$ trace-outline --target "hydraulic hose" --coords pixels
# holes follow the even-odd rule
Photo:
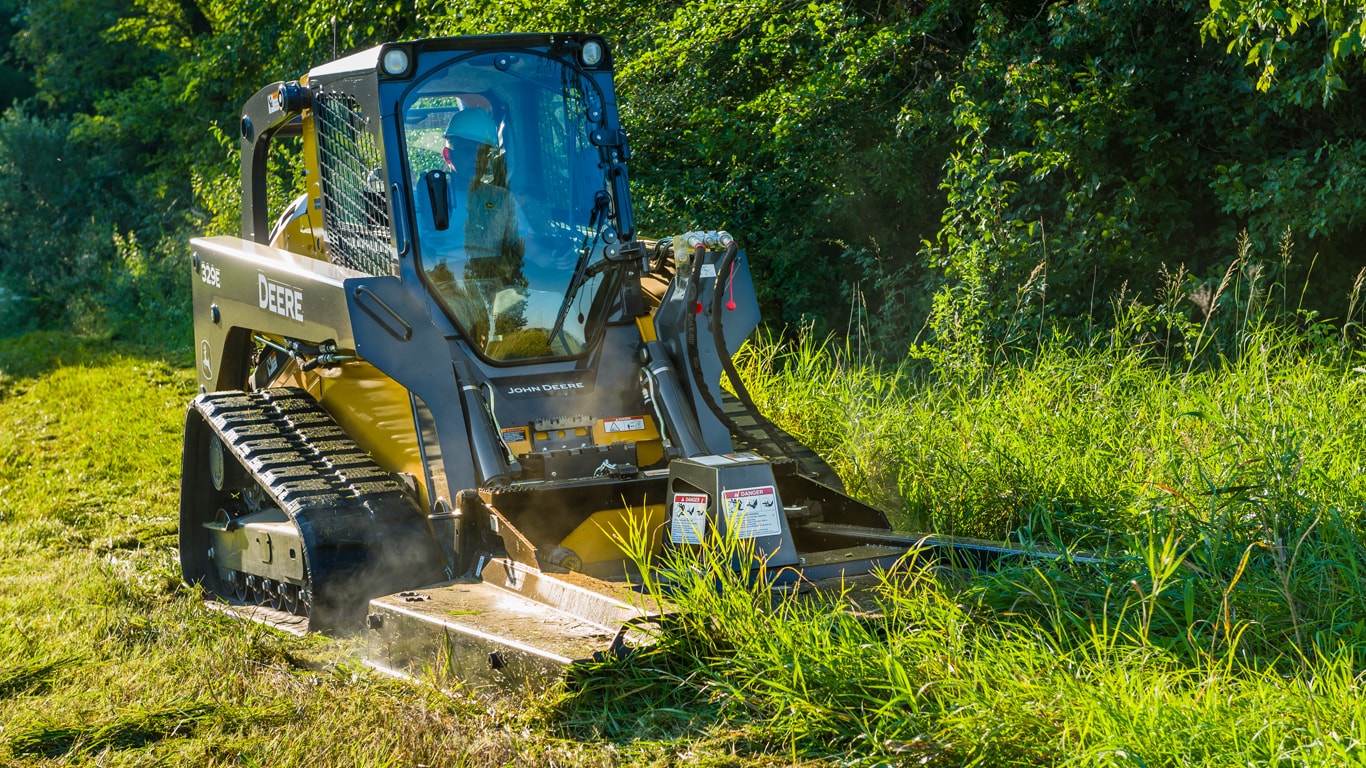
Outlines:
[[[694,263],[685,294],[685,353],[693,379],[704,402],[711,411],[733,434],[742,435],[747,434],[724,410],[717,402],[709,388],[697,352],[697,295],[700,289],[700,266],[706,251],[705,245],[698,244],[694,254]],[[715,309],[720,306],[716,298],[722,294],[716,289],[722,283],[719,270],[713,289],[713,333],[718,336],[721,331],[721,318]],[[732,241],[727,246],[723,261],[732,260],[739,247]],[[718,349],[724,367],[728,362],[728,355],[723,344]]]
[[[738,252],[738,246],[732,241],[728,246],[718,267],[712,297],[710,310],[713,320],[712,327],[713,339],[725,374],[729,379],[738,398],[762,423],[767,421],[758,414],[751,397],[734,367],[731,354],[726,346],[721,319],[722,299],[725,293],[719,288],[725,284],[733,269]]]
[[[667,364],[668,354],[661,342],[656,340],[645,344],[650,359],[642,371],[650,390],[650,397],[662,425],[666,427],[665,436],[672,439],[679,454],[684,457],[690,457],[706,453],[704,442],[698,433],[695,419],[679,418],[691,411],[684,406],[677,374],[671,366]]]
[[[722,323],[720,322],[723,293],[720,287],[727,282],[733,270],[738,253],[738,247],[732,241],[728,246],[718,267],[711,305],[713,339],[723,370],[730,381],[737,397],[758,426],[764,429],[776,441],[782,433],[772,422],[759,412],[733,364],[732,355],[725,342]],[[742,428],[736,431],[744,435],[753,443],[758,443],[753,434]]]
[[[492,417],[482,391],[476,382],[469,365],[465,360],[455,360],[453,367],[466,417],[466,426],[480,484],[484,487],[497,487],[507,483],[514,469],[510,464],[504,451],[494,437],[496,433]]]

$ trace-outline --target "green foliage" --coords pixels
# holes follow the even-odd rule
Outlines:
[[[935,214],[922,193],[933,185],[934,168],[907,162],[897,145],[902,91],[925,88],[932,93],[916,93],[915,102],[943,100],[938,86],[918,69],[934,57],[915,60],[904,47],[919,20],[900,10],[821,3],[794,3],[780,9],[759,2],[714,7],[704,4],[681,7],[625,58],[623,95],[628,123],[635,128],[642,208],[648,229],[664,231],[693,226],[726,228],[740,235],[761,271],[760,298],[782,321],[793,322],[809,317],[827,323],[846,312],[850,295],[832,292],[833,285],[851,286],[863,279],[855,260],[841,258],[850,249],[876,247],[899,264],[908,260],[903,239]],[[933,125],[919,125],[911,132],[922,141],[934,142],[939,136]]]
[[[252,92],[275,80],[297,77],[315,63],[386,40],[433,35],[580,28],[610,35],[618,64],[622,112],[632,138],[634,190],[643,234],[662,235],[698,227],[730,229],[747,246],[765,314],[778,324],[866,329],[873,347],[895,359],[916,341],[942,337],[947,343],[922,349],[964,349],[955,339],[972,333],[988,347],[1039,330],[1010,325],[1019,301],[1048,306],[1050,315],[1091,321],[1120,290],[1150,298],[1159,266],[1215,281],[1233,259],[1226,244],[1246,229],[1255,255],[1271,254],[1286,227],[1320,258],[1304,306],[1329,316],[1342,313],[1339,285],[1355,274],[1353,246],[1362,228],[1362,111],[1356,108],[1359,8],[1329,4],[1228,0],[1203,10],[1174,0],[973,4],[944,0],[921,4],[762,2],[643,4],[619,0],[456,6],[424,0],[384,4],[142,0],[105,0],[76,9],[68,0],[24,0],[12,52],[39,89],[25,113],[84,149],[104,183],[75,203],[53,195],[51,204],[84,207],[78,228],[56,238],[41,232],[55,214],[27,212],[10,225],[23,242],[78,240],[107,267],[100,281],[121,268],[115,233],[167,257],[191,234],[233,232],[237,219],[236,109]],[[72,320],[15,270],[5,284],[35,310],[27,324],[48,327]],[[285,201],[301,182],[296,170],[272,162],[272,201]],[[1244,65],[1246,52],[1284,74],[1278,87],[1263,91]],[[0,174],[0,199],[25,200],[18,179]],[[33,169],[57,188],[71,177],[50,164]],[[92,302],[82,285],[62,284],[56,295]],[[1320,98],[1330,69],[1336,99]],[[99,134],[78,143],[76,130]],[[1016,290],[1034,277],[1028,296]]]
[[[959,348],[921,350],[941,365],[928,372],[908,367],[882,371],[847,353],[822,352],[808,340],[794,346],[769,340],[747,347],[737,360],[753,396],[775,421],[823,451],[857,494],[902,512],[902,526],[1111,553],[1109,564],[1097,570],[1069,563],[1017,570],[979,585],[983,600],[1001,610],[1029,613],[1049,628],[1074,639],[1103,616],[1108,630],[1194,661],[1237,651],[1263,663],[1286,655],[1301,660],[1366,641],[1349,616],[1361,610],[1353,591],[1363,560],[1361,509],[1366,498],[1353,447],[1366,424],[1351,414],[1364,386],[1355,319],[1329,325],[1298,313],[1283,281],[1291,246],[1287,241],[1280,265],[1267,266],[1251,259],[1246,246],[1218,284],[1201,283],[1180,272],[1163,275],[1162,302],[1116,301],[1111,330],[1084,349],[1054,329],[1026,344],[984,350],[976,336],[957,340]],[[1350,306],[1359,305],[1362,282],[1358,279]],[[945,363],[978,360],[970,369]]]
[[[15,19],[18,13],[19,0],[0,0],[0,111],[9,108],[15,101],[31,97],[35,90],[31,74],[21,69],[15,65],[14,57],[10,52],[13,37],[18,30]]]
[[[0,120],[0,177],[7,181],[0,186],[0,281],[19,297],[36,324],[49,327],[71,323],[90,311],[90,301],[98,289],[112,250],[111,227],[91,215],[91,190],[102,182],[98,145],[105,126],[98,123],[40,119],[10,110]]]
[[[82,332],[181,343],[189,326],[184,246],[159,230],[158,223],[145,220],[135,201],[137,181],[124,176],[118,127],[108,120],[79,116],[70,119],[38,118],[12,109],[0,117],[0,284],[7,290],[0,311],[6,333],[18,333],[33,327],[74,328]],[[142,247],[138,229],[147,231],[153,248]]]
[[[1361,423],[1334,424],[1332,414],[1360,397],[1361,377],[1335,349],[1308,358],[1298,351],[1313,339],[1262,324],[1243,337],[1249,348],[1239,362],[1216,372],[1182,373],[1182,362],[1156,359],[1123,336],[1085,356],[1044,350],[1021,368],[1003,367],[983,372],[991,390],[973,399],[956,383],[872,376],[851,357],[806,343],[774,352],[771,340],[750,349],[745,371],[752,390],[770,395],[775,419],[822,442],[829,435],[827,414],[847,412],[836,451],[911,450],[890,461],[934,466],[926,490],[979,525],[994,526],[990,495],[960,496],[967,488],[1008,491],[998,504],[1026,511],[1017,540],[1063,547],[1063,558],[1026,561],[968,580],[919,566],[847,584],[826,597],[770,592],[763,574],[737,574],[729,564],[749,556],[744,542],[712,535],[700,551],[668,555],[645,587],[678,608],[654,647],[591,676],[558,710],[579,727],[599,695],[613,703],[611,727],[590,732],[616,738],[659,738],[719,721],[792,760],[827,758],[842,764],[1179,765],[1342,764],[1360,760],[1362,709],[1359,696],[1366,637],[1361,627],[1362,493],[1355,456]],[[1084,564],[1066,553],[1099,543],[1102,562]],[[666,683],[665,717],[655,715],[655,679]],[[839,463],[853,485],[860,469]]]
[[[1342,70],[1362,58],[1366,41],[1366,5],[1350,2],[1316,2],[1310,0],[1210,0],[1210,11],[1201,24],[1202,34],[1211,38],[1228,40],[1227,51],[1245,53],[1247,66],[1259,66],[1258,89],[1269,91],[1287,69],[1290,76],[1284,85],[1304,99],[1320,88],[1325,103],[1347,89]],[[1320,41],[1324,48],[1318,49],[1313,39]]]
[[[703,555],[671,558],[662,566],[681,614],[653,650],[616,664],[565,705],[572,720],[600,694],[618,705],[608,736],[661,733],[648,712],[649,680],[666,678],[672,729],[720,720],[795,761],[822,756],[847,764],[1175,765],[1352,764],[1361,760],[1361,727],[1360,681],[1366,650],[1361,581],[1366,555],[1361,536],[1366,488],[1358,468],[1363,420],[1352,414],[1365,386],[1358,352],[1341,344],[1343,325],[1298,327],[1294,311],[1277,311],[1282,287],[1244,253],[1236,268],[1207,300],[1209,316],[1199,323],[1181,311],[1177,293],[1199,289],[1185,274],[1163,274],[1165,304],[1116,303],[1113,330],[1084,352],[1065,340],[999,352],[970,378],[928,376],[909,368],[880,372],[850,347],[768,339],[746,347],[738,362],[751,392],[775,421],[822,450],[858,494],[873,501],[899,497],[906,525],[1054,547],[1063,556],[1004,565],[998,572],[965,579],[916,567],[847,587],[831,599],[772,595],[764,583],[726,571],[744,543],[712,539]]]
[[[54,115],[91,114],[99,101],[130,86],[140,74],[159,63],[133,44],[109,39],[106,32],[133,8],[129,0],[20,0],[17,32],[13,40],[14,53],[31,73],[37,89],[36,102]]]

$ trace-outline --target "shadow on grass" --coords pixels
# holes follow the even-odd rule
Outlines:
[[[87,754],[108,749],[134,749],[147,746],[165,739],[191,737],[202,728],[237,726],[247,723],[267,724],[285,722],[287,712],[281,707],[253,708],[236,707],[196,701],[188,701],[157,708],[130,708],[94,721],[71,725],[46,723],[15,730],[8,740],[8,745],[15,756],[51,758],[75,754]]]
[[[18,380],[38,377],[64,366],[75,365],[95,366],[117,357],[130,357],[162,362],[174,368],[188,368],[194,364],[189,349],[147,347],[105,339],[84,338],[68,333],[53,331],[36,331],[18,336],[0,338],[0,397]]]
[[[169,737],[191,735],[198,726],[218,714],[218,708],[214,705],[196,703],[183,706],[174,706],[160,710],[138,710],[126,712],[92,723],[68,726],[45,724],[18,731],[8,742],[15,756],[37,756],[51,758],[76,751],[89,752],[110,748],[121,749],[138,748]]]
[[[67,656],[49,660],[23,662],[0,670],[0,699],[45,691],[52,683],[60,671],[77,663],[80,659],[74,656]]]
[[[620,743],[663,740],[699,734],[718,721],[719,711],[703,687],[692,682],[697,663],[673,652],[655,647],[621,658],[576,665],[569,669],[565,693],[550,707],[549,718],[563,737],[581,740],[607,740]]]

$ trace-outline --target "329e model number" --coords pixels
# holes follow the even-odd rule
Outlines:
[[[203,283],[213,287],[221,287],[221,272],[219,268],[205,261],[201,261],[200,268],[200,275]]]

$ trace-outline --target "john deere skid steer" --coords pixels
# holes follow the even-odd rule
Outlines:
[[[629,144],[618,118],[611,51],[603,39],[583,33],[432,39],[383,45],[313,69],[297,81],[271,84],[246,101],[241,118],[242,236],[193,240],[195,326],[200,392],[186,414],[180,540],[184,578],[207,589],[216,605],[290,629],[367,632],[370,664],[398,673],[438,668],[467,679],[518,681],[623,646],[626,628],[648,611],[631,587],[636,567],[620,546],[630,530],[656,553],[697,554],[718,531],[747,545],[774,580],[804,584],[893,566],[916,547],[990,558],[994,546],[893,532],[882,512],[848,497],[826,463],[755,411],[729,360],[760,320],[748,260],[726,232],[696,231],[649,241],[637,237],[628,187]],[[273,144],[292,158],[307,190],[273,217],[268,210],[267,159]]]

